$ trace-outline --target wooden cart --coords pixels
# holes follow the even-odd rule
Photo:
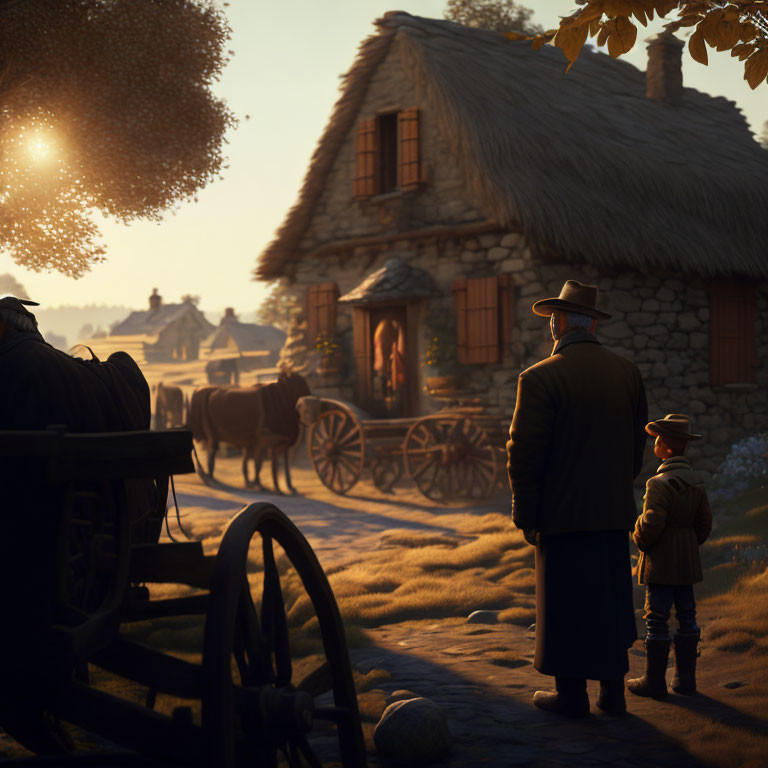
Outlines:
[[[248,506],[232,519],[215,554],[205,554],[200,542],[156,543],[166,503],[169,474],[193,472],[191,432],[183,430],[75,436],[51,429],[45,432],[0,432],[0,462],[3,484],[0,579],[5,617],[0,658],[0,725],[22,744],[38,754],[66,752],[72,747],[61,722],[69,722],[136,752],[176,764],[222,768],[323,765],[318,743],[346,768],[365,768],[365,751],[343,626],[329,584],[312,550],[298,529],[273,504],[259,503]],[[296,680],[274,541],[297,572],[317,617],[326,658]],[[204,616],[204,637],[199,661],[168,654],[131,639],[124,630],[157,617]],[[95,672],[118,675],[148,690],[143,704],[90,684]],[[136,499],[154,484],[158,501],[144,520],[132,520]],[[153,593],[157,584],[188,584],[191,595],[162,599]],[[165,714],[155,708],[161,693],[185,702]],[[260,554],[264,576],[251,574],[248,554],[253,546]]]
[[[357,483],[366,468],[370,469],[373,482],[379,490],[389,491],[405,471],[424,496],[434,501],[445,503],[487,499],[506,481],[504,450],[509,425],[496,417],[486,415],[482,406],[447,407],[437,413],[417,418],[375,419],[346,401],[308,397],[298,410],[311,416],[307,444],[312,465],[323,484],[337,494],[345,494]]]

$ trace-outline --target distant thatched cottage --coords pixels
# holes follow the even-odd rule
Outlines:
[[[702,468],[713,469],[729,443],[741,435],[768,428],[768,338],[765,318],[768,269],[768,155],[755,141],[742,114],[731,101],[682,87],[681,42],[665,34],[650,40],[648,72],[586,50],[566,77],[563,53],[548,46],[535,53],[527,42],[511,42],[497,34],[394,12],[378,22],[379,32],[363,43],[309,167],[299,199],[259,261],[255,276],[278,283],[306,304],[310,339],[324,333],[338,334],[348,374],[334,391],[373,411],[382,402],[382,373],[401,377],[397,413],[410,416],[439,407],[422,389],[441,311],[455,316],[458,360],[464,371],[464,385],[502,417],[512,417],[518,372],[552,351],[546,323],[531,313],[533,300],[556,295],[568,277],[600,286],[602,305],[614,315],[597,330],[602,343],[637,362],[645,378],[651,414],[687,411],[705,437],[691,452]]]
[[[211,360],[206,367],[210,383],[240,383],[240,372],[270,368],[276,365],[280,351],[286,339],[286,333],[274,326],[239,322],[233,308],[226,308],[219,326],[204,343],[202,349],[202,357]]]
[[[122,336],[141,337],[145,339],[142,343],[145,358],[148,363],[198,360],[201,342],[214,331],[215,326],[209,322],[192,301],[185,301],[180,304],[164,304],[156,288],[149,298],[149,310],[134,311],[124,320],[112,328],[111,336]]]

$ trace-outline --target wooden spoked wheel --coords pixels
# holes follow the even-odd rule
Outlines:
[[[407,472],[422,494],[431,500],[446,503],[464,500],[482,500],[491,496],[495,488],[497,473],[496,451],[490,443],[486,434],[472,419],[461,415],[437,415],[423,418],[414,423],[409,430],[403,444],[403,455]]]
[[[311,426],[308,438],[308,449],[313,468],[324,485],[335,493],[346,494],[360,478],[364,466],[365,441],[361,424],[354,414],[342,409],[330,409],[323,412]]]
[[[249,765],[270,768],[285,763],[291,768],[321,768],[323,762],[312,740],[315,732],[327,748],[327,735],[331,731],[336,761],[346,768],[365,768],[365,749],[343,625],[331,588],[308,542],[286,516],[270,503],[256,503],[242,510],[225,531],[215,564],[204,637],[202,723],[209,764],[229,768]],[[298,575],[317,616],[326,661],[294,681],[288,625],[273,542],[278,543]],[[249,552],[263,557],[263,581],[260,592],[260,612],[256,607],[248,578]],[[333,704],[322,706],[315,699],[328,691],[333,691]]]

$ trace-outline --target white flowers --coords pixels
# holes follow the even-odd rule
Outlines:
[[[726,501],[735,495],[748,489],[763,486],[768,480],[768,433],[760,433],[748,437],[734,444],[723,462],[713,477],[712,490],[709,494],[711,501]]]

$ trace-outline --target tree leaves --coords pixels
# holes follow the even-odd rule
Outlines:
[[[768,0],[576,0],[581,7],[578,11],[561,19],[558,29],[534,36],[513,39],[530,39],[536,51],[549,41],[562,50],[569,62],[566,73],[577,59],[588,36],[596,39],[598,46],[607,45],[609,54],[616,59],[633,48],[637,39],[637,29],[631,20],[633,16],[643,26],[657,14],[662,18],[675,9],[679,18],[664,25],[671,32],[684,28],[692,28],[687,46],[690,55],[696,62],[708,64],[708,45],[718,51],[731,51],[731,55],[745,62],[745,79],[753,89],[768,77]]]
[[[91,217],[94,209],[126,223],[137,218],[159,221],[165,211],[196,193],[222,172],[224,133],[236,123],[233,114],[211,88],[227,62],[226,42],[230,33],[225,16],[205,0],[153,0],[140,3],[96,0],[26,0],[3,9],[0,40],[4,69],[0,81],[3,108],[0,129],[0,187],[3,191],[0,212],[0,243],[17,263],[34,270],[54,269],[73,277],[80,276],[105,255],[99,232]],[[30,141],[39,134],[58,146],[47,165],[36,163],[30,152]]]
[[[637,34],[637,28],[625,17],[618,17],[616,21],[615,29],[608,39],[608,47],[609,53],[614,59],[631,50],[635,43]]]
[[[768,48],[763,48],[750,56],[746,61],[744,78],[753,90],[768,77]]]
[[[705,40],[700,30],[698,30],[690,36],[688,46],[690,54],[694,60],[704,65],[708,65],[708,57]]]

